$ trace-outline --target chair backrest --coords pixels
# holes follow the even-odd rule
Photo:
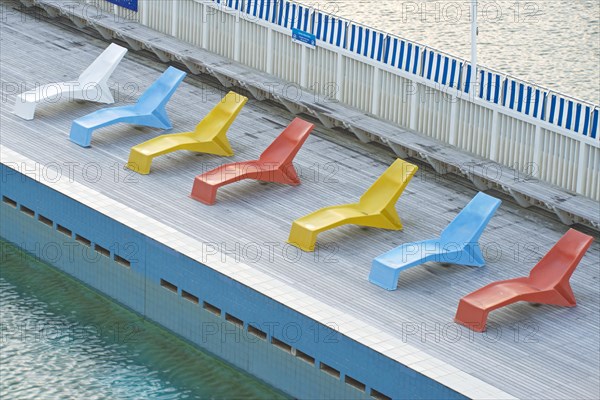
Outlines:
[[[481,192],[479,192],[463,209],[441,233],[441,240],[444,241],[466,243],[473,243],[478,241],[487,225],[501,203],[501,200]]]
[[[186,73],[173,67],[169,67],[139,98],[135,106],[136,111],[143,113],[150,113],[167,103],[181,82],[185,78]]]
[[[106,82],[127,52],[127,49],[116,44],[112,43],[81,73],[77,80],[81,86],[93,83],[101,84]]]
[[[568,280],[571,276],[579,263],[593,242],[593,237],[584,234],[574,229],[570,229],[549,251],[536,265],[531,271],[529,277],[534,285],[540,289],[553,287],[563,280]]]
[[[391,204],[395,204],[402,193],[418,169],[418,167],[398,158],[371,186],[361,197],[359,201],[361,208],[367,212],[377,213],[382,211]]]
[[[203,139],[209,140],[215,138],[223,131],[227,131],[248,100],[248,98],[231,91],[199,122],[195,129],[195,133],[199,136],[201,135]]]
[[[315,125],[296,117],[284,130],[265,150],[258,159],[262,162],[271,163],[275,163],[279,165],[286,165],[292,161],[306,140],[313,129]]]

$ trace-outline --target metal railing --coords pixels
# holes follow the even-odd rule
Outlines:
[[[600,200],[600,143],[598,106],[482,66],[474,74],[469,61],[440,51],[289,0],[139,0],[137,13],[103,0],[88,0],[86,2],[180,39],[311,90],[327,101],[339,101],[373,115],[530,174],[571,191]],[[291,41],[292,27],[315,35],[318,44],[315,50]]]

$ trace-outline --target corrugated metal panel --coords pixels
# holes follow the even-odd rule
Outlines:
[[[202,24],[198,22],[202,20],[202,5],[194,0],[180,0],[177,8],[178,12],[177,19],[178,17],[178,24],[177,37],[180,39],[197,46],[202,46]]]
[[[403,127],[409,127],[410,123],[410,114],[412,105],[411,101],[416,89],[414,84],[410,81],[397,75],[390,73],[386,71],[382,71],[381,82],[379,110],[378,116],[384,119],[390,120]]]

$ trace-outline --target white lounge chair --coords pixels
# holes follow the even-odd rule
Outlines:
[[[75,81],[51,83],[23,93],[17,96],[14,107],[14,114],[29,121],[34,118],[35,110],[37,104],[45,101],[54,102],[65,100],[69,101],[78,100],[85,100],[108,104],[114,103],[114,99],[107,84],[108,79],[126,53],[127,49],[115,44],[111,44],[103,52]]]

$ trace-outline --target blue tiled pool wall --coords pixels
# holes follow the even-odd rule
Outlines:
[[[464,397],[442,385],[336,332],[334,320],[329,328],[259,293],[76,201],[1,164],[0,192],[2,196],[0,233],[2,237],[171,331],[243,370],[297,398],[367,398],[456,399]]]

